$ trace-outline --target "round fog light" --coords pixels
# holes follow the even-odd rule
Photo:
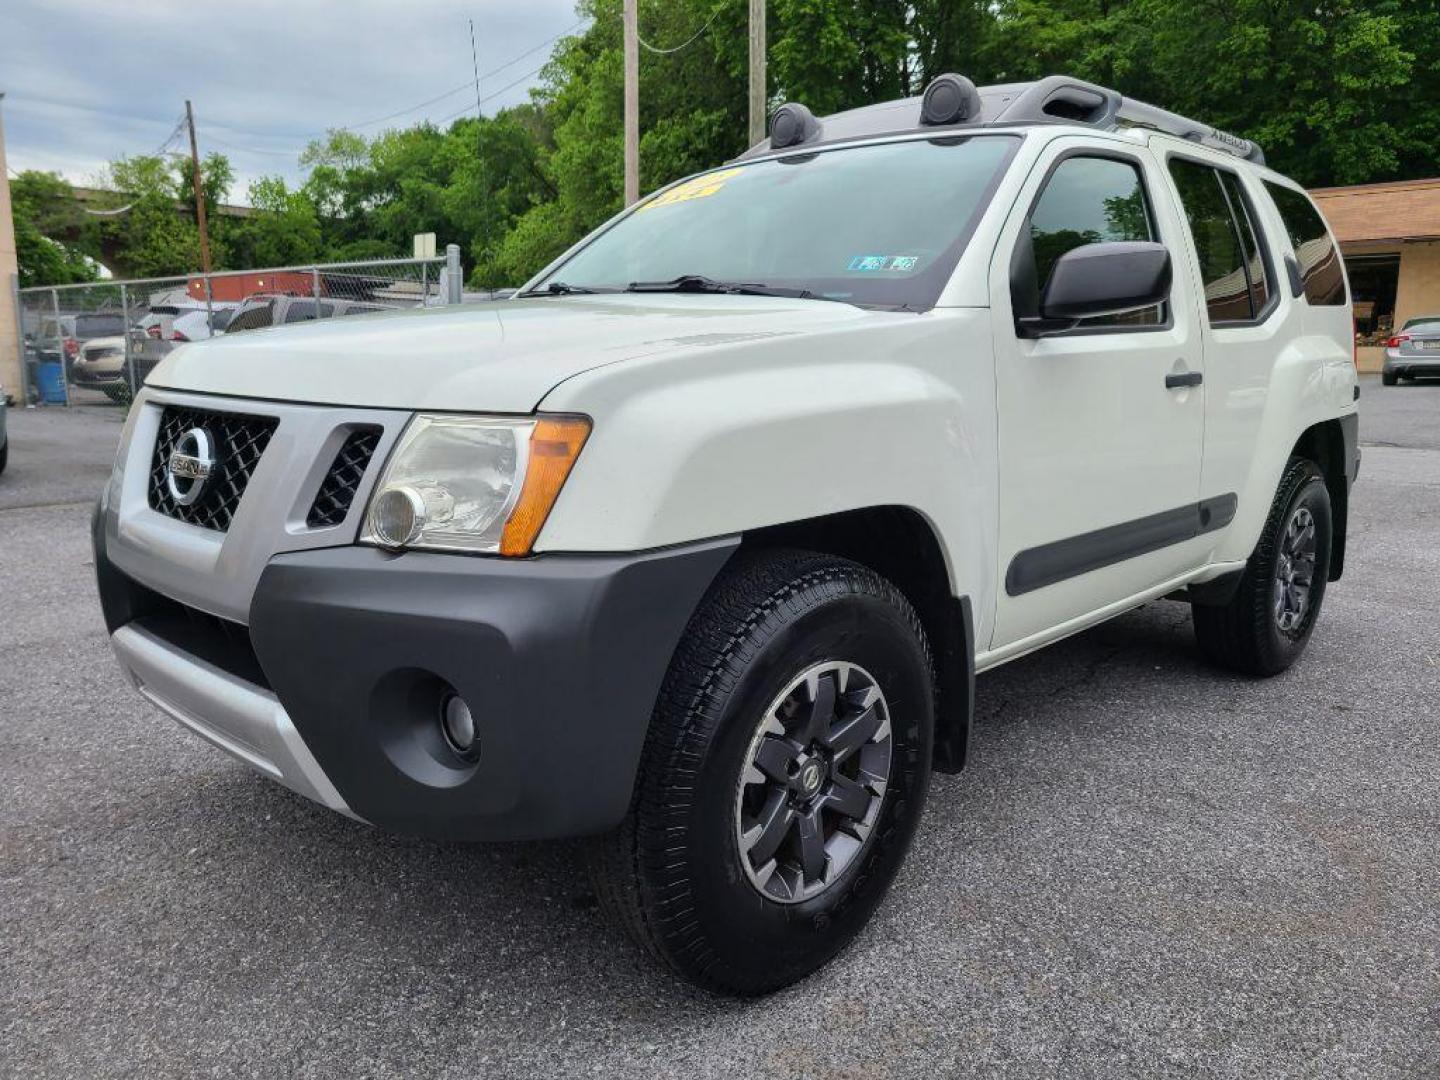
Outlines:
[[[409,486],[397,486],[386,489],[378,496],[371,511],[371,524],[374,535],[384,545],[395,548],[403,547],[412,542],[419,536],[425,521],[425,503],[419,492]]]
[[[463,698],[457,695],[451,695],[442,704],[441,726],[446,742],[456,753],[464,757],[473,757],[476,752],[476,732],[474,719],[470,708]]]

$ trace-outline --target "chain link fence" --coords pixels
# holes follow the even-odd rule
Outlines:
[[[129,280],[19,289],[23,402],[43,406],[127,404],[157,364],[179,344],[267,327],[400,308],[412,308],[462,302],[459,247],[451,245],[444,256],[424,259],[394,259],[195,274],[179,277]]]

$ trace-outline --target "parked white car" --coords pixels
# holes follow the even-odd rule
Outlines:
[[[156,368],[133,410],[93,527],[100,595],[119,664],[147,698],[202,737],[320,804],[387,829],[457,841],[590,835],[597,892],[619,923],[681,975],[719,991],[754,995],[789,983],[825,964],[868,922],[910,848],[933,768],[957,772],[968,758],[976,675],[1156,598],[1190,602],[1201,655],[1251,677],[1280,673],[1301,657],[1344,558],[1350,488],[1360,463],[1348,288],[1335,241],[1311,201],[1246,141],[1069,77],[979,89],[961,76],[941,76],[920,97],[818,119],[794,103],[776,112],[769,139],[728,165],[673,184],[607,223],[503,302],[321,321],[179,347]]]
[[[169,339],[177,342],[200,341],[223,334],[234,311],[234,307],[216,307],[211,312],[203,308],[186,312],[175,317],[171,325]]]

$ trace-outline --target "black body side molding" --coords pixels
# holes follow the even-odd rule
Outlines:
[[[1014,557],[1007,571],[1005,584],[1008,595],[1016,596],[1160,549],[1224,527],[1234,518],[1238,500],[1236,494],[1228,493],[1188,505],[1021,551]]]

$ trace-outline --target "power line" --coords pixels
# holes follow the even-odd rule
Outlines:
[[[208,127],[206,133],[206,139],[210,142],[241,152],[282,157],[295,157],[295,150],[270,150],[239,145],[214,135]]]
[[[687,48],[702,36],[711,26],[724,6],[715,9],[705,24],[688,39],[680,45],[670,48],[658,48],[648,43],[639,35],[637,29],[636,38],[638,44],[653,54],[660,55],[670,55],[681,51]]]
[[[500,88],[485,95],[477,100],[474,107],[478,109],[480,105],[491,100],[520,85],[544,70],[544,64]],[[437,121],[438,124],[447,123],[469,112],[472,106],[467,104],[464,108]]]
[[[373,119],[359,122],[336,129],[350,131],[391,120],[437,103],[471,88],[474,84],[470,79],[432,98],[410,107]],[[572,32],[584,24],[584,20],[580,20],[558,34],[517,55],[502,65],[478,75],[478,79],[489,79]]]

